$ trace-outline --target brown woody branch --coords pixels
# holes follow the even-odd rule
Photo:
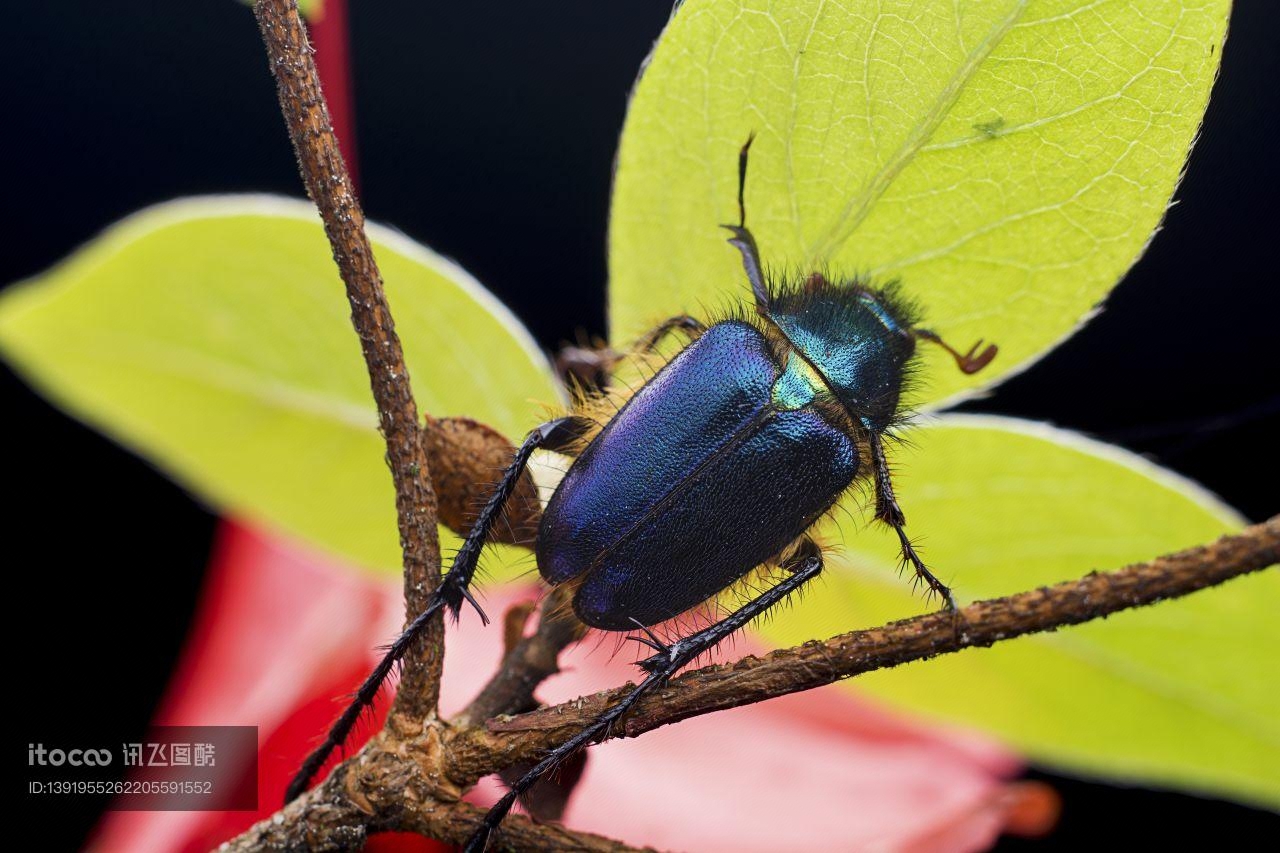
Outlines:
[[[257,0],[254,8],[278,90],[279,101],[307,191],[318,208],[346,291],[369,374],[395,488],[398,524],[403,557],[407,617],[423,611],[440,578],[439,518],[454,527],[469,527],[474,488],[508,463],[513,448],[492,429],[465,419],[430,420],[426,430],[420,425],[407,368],[353,186],[334,133],[307,37],[295,0]],[[448,841],[462,842],[478,824],[482,812],[459,800],[461,792],[430,770],[423,772],[421,756],[405,762],[406,754],[439,742],[439,723],[435,718],[443,656],[443,629],[438,619],[406,657],[395,703],[384,731],[349,761],[343,762],[324,783],[226,846],[231,849],[349,849],[361,847],[368,833],[380,829],[406,829]],[[615,841],[520,819],[511,825],[506,837],[524,847],[614,851],[633,850]],[[537,515],[536,493],[530,478],[521,484],[497,538],[527,542]],[[498,691],[495,698],[529,703],[533,685]],[[447,499],[438,507],[431,477],[433,461],[441,472]]]
[[[448,791],[422,775],[418,766],[427,756],[414,754],[414,750],[428,749],[439,740],[426,736],[414,742],[403,741],[394,730],[388,730],[373,739],[364,749],[337,767],[325,782],[218,849],[226,853],[272,850],[293,851],[333,851],[362,849],[369,835],[382,831],[407,831],[461,846],[479,825],[485,809],[457,800],[462,790]],[[582,851],[586,853],[639,853],[640,849],[597,835],[533,821],[521,815],[513,815],[503,824],[502,849]]]
[[[1217,541],[1110,572],[1095,572],[1077,580],[973,604],[955,614],[940,612],[774,652],[761,658],[749,657],[732,664],[710,666],[686,673],[646,698],[613,731],[613,737],[631,737],[683,719],[818,687],[852,676],[974,647],[987,647],[999,641],[1102,618],[1119,611],[1179,597],[1280,562],[1280,520],[1279,516]],[[447,751],[454,763],[453,779],[465,783],[477,768],[499,767],[538,756],[576,733],[629,691],[629,685],[578,700],[510,718],[491,719],[483,731],[460,731]]]
[[[429,457],[403,354],[383,288],[381,276],[364,227],[364,217],[333,130],[306,33],[294,0],[259,0],[253,5],[277,87],[279,101],[307,191],[319,210],[351,306],[352,322],[360,339],[387,448],[386,458],[394,480],[400,540],[403,554],[406,608],[409,618],[423,610],[440,577],[440,552],[437,528],[438,508],[430,474]],[[426,715],[436,710],[443,655],[442,620],[436,620],[406,659],[396,705],[407,713]]]

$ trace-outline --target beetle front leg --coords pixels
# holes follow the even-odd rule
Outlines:
[[[590,422],[573,415],[547,422],[533,430],[518,449],[500,482],[480,512],[447,573],[423,611],[410,622],[388,648],[382,659],[357,691],[356,696],[329,730],[323,743],[309,755],[298,770],[286,791],[285,802],[290,802],[303,792],[334,750],[344,743],[362,712],[372,704],[382,684],[436,614],[446,608],[457,618],[464,600],[472,605],[487,625],[488,619],[469,591],[483,546],[508,499],[515,490],[536,449],[563,450],[572,446],[591,426]]]
[[[876,507],[875,518],[894,529],[899,539],[903,561],[911,565],[919,579],[944,600],[949,610],[956,611],[958,607],[951,589],[935,577],[920,558],[905,531],[906,519],[896,498],[880,434],[864,420],[863,424],[866,429],[871,452],[876,494]]]

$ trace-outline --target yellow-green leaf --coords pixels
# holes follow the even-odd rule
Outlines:
[[[925,307],[929,324],[962,347],[982,337],[1000,343],[1002,354],[987,372],[964,378],[930,351],[924,402],[951,401],[1024,367],[1081,324],[1141,253],[1169,202],[1215,78],[1230,0],[1156,3],[1000,0],[924,4],[913,0],[795,0],[689,0],[678,9],[635,90],[620,146],[610,232],[612,336],[626,341],[666,315],[687,311],[701,314],[750,301],[741,263],[717,224],[736,221],[737,151],[754,131],[746,209],[767,266],[794,272],[822,263],[841,275],[868,274],[880,281],[898,276]]]
[[[1190,596],[1049,634],[1041,634],[858,678],[848,684],[931,716],[966,723],[999,735],[1037,760],[1076,772],[1230,796],[1272,807],[1280,806],[1280,684],[1272,675],[1280,655],[1280,624],[1273,615],[1280,593],[1280,574],[1273,568]],[[963,601],[1007,594],[1118,567],[1213,539],[1243,524],[1238,516],[1201,488],[1127,452],[1043,425],[995,417],[947,416],[911,433],[912,446],[895,448],[898,492],[912,532],[927,560]],[[802,602],[761,629],[777,643],[801,642],[922,612],[930,607],[897,572],[896,538],[875,527],[864,530],[861,514],[837,520],[828,532],[830,572]]]
[[[248,196],[184,200],[148,209],[115,226],[51,271],[5,292],[0,302],[0,352],[57,403],[145,457],[218,509],[250,517],[366,566],[397,570],[400,564],[393,491],[365,367],[327,241],[311,204],[282,198]],[[558,402],[558,389],[542,354],[517,320],[460,268],[389,228],[369,227],[420,407],[436,416],[463,415],[481,420],[518,439],[540,418],[542,405]]]

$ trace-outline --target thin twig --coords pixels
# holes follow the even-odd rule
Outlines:
[[[254,8],[277,86],[280,103],[308,193],[317,205],[344,284],[367,366],[396,492],[397,516],[404,561],[407,618],[422,611],[441,577],[437,522],[440,512],[432,483],[430,458],[445,458],[458,464],[442,466],[447,481],[475,484],[474,467],[493,463],[494,453],[509,459],[510,446],[489,428],[462,419],[433,421],[428,433],[420,425],[405,362],[359,206],[333,131],[309,44],[294,0],[258,0]],[[404,829],[447,841],[462,843],[479,823],[483,811],[459,801],[462,792],[424,764],[439,766],[438,751],[440,724],[434,719],[443,659],[443,629],[438,619],[406,658],[397,698],[385,729],[353,757],[340,764],[321,785],[296,800],[273,819],[261,822],[223,848],[228,849],[360,849],[369,833],[383,829]],[[521,819],[511,824],[506,839],[521,848],[624,852],[635,849],[606,838]],[[508,515],[506,531],[513,541],[526,540],[537,515],[531,480],[520,485],[526,494]],[[445,521],[456,526],[468,522],[462,489],[447,494]]]
[[[395,485],[400,542],[403,552],[406,610],[409,618],[423,610],[440,577],[440,552],[437,529],[438,507],[431,480],[428,454],[404,359],[373,252],[364,229],[364,219],[334,133],[305,30],[294,0],[259,0],[253,5],[278,89],[279,101],[307,191],[319,210],[351,306],[352,321],[360,339],[387,448],[386,457]],[[406,658],[396,701],[397,710],[417,717],[435,713],[443,656],[442,621],[437,619]]]
[[[1081,579],[969,605],[957,614],[940,612],[774,652],[761,658],[749,657],[732,664],[710,666],[686,673],[643,700],[612,732],[612,737],[631,737],[680,720],[818,687],[852,676],[970,648],[1102,618],[1116,612],[1186,595],[1280,562],[1280,520],[1279,516],[1216,541],[1111,572],[1095,572]],[[465,785],[472,774],[536,757],[578,732],[629,691],[630,685],[511,718],[490,719],[484,732],[462,731],[445,750],[455,764],[450,778]]]

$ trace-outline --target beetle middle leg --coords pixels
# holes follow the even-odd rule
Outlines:
[[[646,678],[621,700],[599,716],[573,737],[554,749],[511,786],[510,790],[492,807],[466,845],[464,853],[483,853],[491,835],[498,827],[518,798],[542,777],[571,755],[594,741],[607,736],[613,725],[629,712],[642,696],[665,683],[682,668],[785,598],[820,573],[823,567],[821,552],[812,540],[805,540],[785,567],[790,573],[776,584],[722,620],[684,638],[665,645],[646,630],[646,636],[632,638],[654,649],[654,654],[636,664],[647,673]]]
[[[330,729],[324,741],[304,761],[286,791],[285,802],[290,802],[302,793],[333,751],[344,743],[364,710],[372,704],[382,684],[438,611],[447,608],[456,620],[464,600],[472,605],[487,625],[488,619],[469,591],[483,546],[509,498],[515,490],[535,449],[564,450],[573,446],[593,424],[573,415],[547,422],[531,431],[516,453],[498,485],[479,513],[450,568],[425,608],[401,632],[388,648],[383,658],[359,688],[354,699]]]
[[[920,558],[905,531],[906,519],[897,501],[880,434],[864,419],[863,424],[866,429],[871,452],[876,494],[876,505],[875,518],[893,528],[899,538],[903,560],[912,566],[918,578],[943,599],[949,611],[957,611],[958,607],[951,589],[936,578]]]
[[[594,348],[578,346],[566,346],[556,357],[556,372],[564,378],[574,377],[584,386],[590,388],[605,388],[608,384],[609,375],[613,368],[626,354],[610,347]],[[707,326],[687,313],[668,318],[641,336],[631,348],[631,352],[650,353],[671,334],[678,331],[685,333],[691,341],[706,331]]]
[[[681,331],[688,335],[691,340],[696,338],[706,331],[706,326],[702,322],[687,314],[681,314],[669,318],[649,331],[636,342],[634,349],[640,352],[651,352],[669,335],[676,331]]]

